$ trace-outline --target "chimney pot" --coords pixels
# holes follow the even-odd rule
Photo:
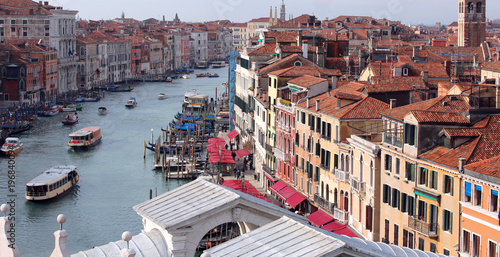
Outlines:
[[[394,99],[390,99],[390,109],[392,109],[396,107],[396,101],[398,100]]]
[[[320,107],[320,100],[318,99],[316,99],[316,111],[319,111]]]
[[[49,5],[49,3],[50,2],[46,1],[45,0],[44,5]]]
[[[466,159],[464,158],[459,158],[459,163],[458,168],[459,172],[463,173],[464,167],[466,163]]]
[[[306,103],[306,108],[309,108],[310,104],[310,100],[308,97]]]

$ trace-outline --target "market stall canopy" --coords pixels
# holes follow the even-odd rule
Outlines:
[[[235,130],[232,131],[227,134],[227,136],[229,139],[230,140],[231,140],[237,136],[238,136],[238,132]]]

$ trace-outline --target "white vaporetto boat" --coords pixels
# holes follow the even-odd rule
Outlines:
[[[70,140],[67,145],[75,149],[82,148],[86,148],[91,147],[99,143],[102,138],[101,131],[99,127],[89,127],[74,132],[70,134],[69,133]]]
[[[76,166],[64,165],[66,166],[56,166],[49,169],[45,171],[41,174],[29,181],[26,185],[25,199],[32,201],[46,200],[51,199],[64,194],[76,184],[79,180],[79,176],[76,170]]]

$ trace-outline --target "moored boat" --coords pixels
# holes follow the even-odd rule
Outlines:
[[[49,169],[45,171],[41,174],[29,181],[26,185],[25,199],[32,201],[46,200],[54,198],[61,195],[65,193],[75,185],[79,180],[79,176],[76,170],[76,166],[67,165],[63,166],[56,166]]]
[[[158,97],[159,100],[163,100],[169,97],[168,96],[168,95],[164,93],[160,93],[158,96]]]
[[[212,78],[216,78],[220,76],[216,73],[212,74],[211,74],[207,77]]]
[[[20,142],[19,138],[11,137],[9,137],[5,139],[5,142],[2,146],[0,150],[4,155],[9,155],[16,154],[23,148],[23,144]]]
[[[76,106],[71,104],[69,105],[68,105],[62,108],[63,109],[59,111],[66,112],[75,112],[76,110]]]
[[[212,63],[212,67],[215,68],[221,68],[225,67],[225,61],[215,61],[213,62]]]
[[[198,93],[196,89],[192,89],[188,91],[187,91],[184,96],[184,103],[187,104],[189,103],[189,98],[194,96],[197,95],[198,95]]]
[[[80,111],[84,108],[82,107],[84,106],[78,105],[74,108],[78,111]]]
[[[212,74],[208,73],[204,73],[200,74],[197,74],[196,77],[208,77]]]
[[[107,114],[107,108],[105,107],[100,107],[99,106],[98,111],[100,115],[104,115]]]
[[[185,79],[189,79],[191,77],[189,75],[185,74],[181,76],[183,77],[181,78]]]
[[[168,83],[172,82],[172,78],[171,77],[167,77],[166,80],[167,84]]]
[[[72,125],[77,123],[78,121],[79,120],[77,115],[75,114],[68,114],[62,122],[65,125]]]
[[[52,108],[44,112],[44,116],[49,117],[57,115],[59,112],[60,111],[56,108]]]
[[[101,131],[99,127],[89,127],[74,132],[70,134],[69,135],[70,139],[67,145],[75,149],[92,147],[100,142],[102,138]]]
[[[136,97],[130,97],[130,98],[125,105],[128,108],[133,108],[137,106],[137,102],[135,98]]]

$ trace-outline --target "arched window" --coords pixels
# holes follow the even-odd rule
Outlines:
[[[359,162],[360,168],[359,167],[360,174],[359,181],[362,182],[363,182],[363,164],[364,166],[363,161],[363,155],[361,155],[360,158],[360,164]]]
[[[337,202],[338,198],[338,191],[336,187],[334,190],[334,203],[335,207],[339,208],[337,207],[339,207],[338,204],[338,200]]]
[[[305,148],[305,144],[306,146],[305,141],[305,133],[303,133],[302,142],[302,148]]]
[[[348,199],[349,195],[348,192],[345,192],[344,203],[344,211],[347,212],[349,211],[349,197]]]
[[[349,156],[347,154],[346,157],[346,170],[345,170],[348,174],[350,170],[350,167],[349,162],[350,164],[349,160]]]
[[[19,83],[19,90],[22,91],[26,91],[25,81],[24,80],[20,80]]]
[[[294,64],[294,66],[302,66],[302,63],[300,61],[296,61]]]
[[[324,198],[324,182],[321,182],[321,197]]]
[[[468,4],[468,13],[470,14],[474,13],[474,3],[470,2]]]
[[[329,201],[329,195],[330,191],[329,193],[330,189],[329,191],[329,186],[327,183],[326,188],[326,201]]]
[[[371,160],[370,165],[370,179],[369,184],[370,182],[370,187],[374,188],[373,187],[374,183],[374,169],[373,160]]]
[[[345,171],[344,166],[345,159],[344,161],[344,159],[345,157],[343,153],[341,154],[340,163],[340,170]]]
[[[482,4],[480,1],[478,4],[477,2],[476,11],[478,13],[482,13]]]

